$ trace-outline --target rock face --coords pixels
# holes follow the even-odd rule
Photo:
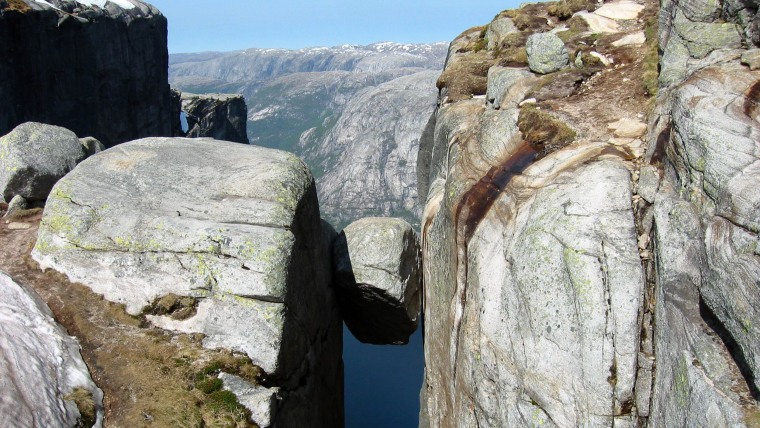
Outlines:
[[[399,78],[362,91],[349,101],[339,119],[330,132],[321,138],[311,135],[304,139],[305,160],[317,165],[318,171],[325,171],[318,181],[320,203],[325,212],[325,217],[340,227],[350,220],[370,215],[398,216],[418,226],[421,209],[416,189],[416,168],[420,134],[435,106],[435,82],[438,72],[427,71]]]
[[[754,12],[735,3],[663,2],[660,12],[660,91],[648,128],[644,124],[644,88],[619,90],[653,72],[636,59],[655,49],[655,40],[606,46],[644,29],[638,21],[654,20],[655,4],[620,1],[578,16],[608,23],[606,31],[561,29],[584,21],[563,22],[547,4],[528,5],[495,18],[511,17],[521,32],[556,33],[583,59],[561,73],[536,77],[517,65],[506,49],[492,51],[493,63],[471,47],[479,35],[467,32],[453,42],[430,138],[424,138],[420,150],[420,181],[427,200],[422,221],[426,371],[422,394],[423,426],[598,427],[755,426],[759,418],[758,295],[758,181],[757,161],[759,72],[741,63],[743,45],[752,45]],[[586,60],[595,53],[610,59],[614,67]],[[460,85],[455,78],[474,83],[485,76],[487,85]],[[470,97],[451,96],[454,88],[466,88]],[[598,40],[592,52],[587,37],[593,33]]]
[[[199,95],[187,93],[181,93],[181,111],[185,113],[188,127],[183,136],[190,137],[208,137],[220,140],[248,144],[248,139],[246,131],[247,117],[247,108],[243,96],[231,94],[213,94]]]
[[[363,218],[352,223],[342,231],[333,246],[333,255],[336,266],[335,271],[338,296],[344,321],[355,337],[364,343],[383,344],[405,344],[417,327],[420,308],[421,274],[419,242],[413,228],[403,220],[391,218]]]
[[[101,427],[103,423],[103,392],[95,385],[79,352],[79,345],[54,319],[50,310],[33,290],[17,283],[4,273],[0,271],[0,293],[4,297],[0,312],[0,385],[4,389],[0,399],[0,416],[5,422],[17,426],[38,426],[63,427],[88,426]]]
[[[242,351],[266,373],[268,391],[243,400],[261,417],[277,426],[341,426],[342,418],[341,322],[330,285],[329,249],[323,234],[313,179],[305,165],[295,156],[274,150],[207,139],[157,138],[132,141],[88,159],[57,184],[48,200],[33,255],[43,268],[52,267],[115,302],[124,303],[128,312],[135,314],[167,295],[190,296],[194,310],[177,320],[170,315],[148,315],[153,323],[167,329],[205,334],[204,346]]]
[[[0,105],[5,106],[0,113],[0,136],[22,122],[33,121],[56,124],[83,136],[93,136],[109,147],[122,142],[148,136],[171,136],[179,117],[173,117],[167,76],[168,56],[166,44],[167,22],[157,9],[139,0],[105,1],[103,7],[97,6],[98,2],[79,2],[68,0],[33,1],[2,2],[0,9],[0,39],[15,41],[0,46]]]
[[[64,128],[31,122],[18,125],[8,134],[0,138],[0,190],[4,198],[9,201],[16,196],[20,196],[29,201],[41,201],[46,199],[54,184],[85,158],[87,154],[84,147],[74,133]]]
[[[294,152],[307,162],[314,173],[320,193],[323,216],[340,228],[361,217],[376,215],[399,217],[417,226],[422,205],[417,201],[415,170],[419,135],[435,107],[435,80],[446,56],[446,43],[420,44],[379,43],[367,46],[341,46],[297,50],[267,49],[250,49],[238,52],[171,55],[170,79],[173,86],[184,91],[199,93],[234,92],[243,94],[248,104],[248,135],[251,143]]]

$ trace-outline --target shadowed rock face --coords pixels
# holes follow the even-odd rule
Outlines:
[[[168,315],[147,315],[152,323],[168,330],[205,334],[204,346],[242,351],[266,373],[267,390],[245,399],[255,413],[276,426],[341,426],[342,418],[341,322],[330,285],[330,252],[322,229],[314,181],[305,165],[293,155],[281,151],[208,139],[151,138],[133,141],[105,151],[82,163],[55,186],[46,206],[33,256],[43,268],[54,268],[114,302],[123,303],[129,313],[136,314],[159,299],[171,295],[192,297],[198,305],[179,320]]]
[[[166,45],[167,21],[157,9],[139,0],[127,1],[131,8],[124,8],[113,2],[106,2],[105,7],[86,6],[73,1],[51,0],[55,8],[36,1],[26,0],[27,9],[3,8],[0,12],[0,39],[8,41],[0,46],[0,105],[5,106],[0,113],[0,135],[8,132],[19,123],[34,121],[62,126],[83,137],[92,136],[108,146],[147,136],[172,136],[178,117],[173,117],[169,85],[167,80],[168,54]]]
[[[187,93],[181,93],[181,109],[186,115],[188,128],[184,135],[191,138],[207,137],[219,140],[248,144],[248,138],[246,133],[247,115],[247,109],[244,98],[240,95],[220,94],[213,94],[199,95]]]
[[[426,371],[422,394],[423,427],[515,427],[756,426],[758,419],[758,360],[759,287],[758,151],[757,90],[760,75],[740,43],[752,44],[754,11],[732,16],[732,1],[721,10],[712,2],[663,2],[660,14],[662,59],[659,96],[647,130],[643,123],[646,100],[632,83],[646,74],[638,59],[647,48],[631,36],[644,30],[631,19],[654,18],[655,3],[610,2],[593,14],[610,22],[590,51],[582,29],[556,33],[583,58],[562,71],[536,78],[525,68],[499,66],[505,50],[491,52],[495,65],[486,71],[476,69],[462,79],[486,78],[486,89],[446,81],[420,150],[420,188],[427,200],[422,219]],[[482,60],[476,32],[467,32],[453,42],[446,70]],[[545,27],[562,20],[539,4],[500,14],[494,24],[508,16],[516,23],[528,22],[527,14]],[[570,141],[551,145],[553,135],[563,126]],[[575,84],[561,91],[550,90],[572,73]],[[452,88],[470,88],[470,95],[451,97]],[[607,61],[585,66],[590,55]]]

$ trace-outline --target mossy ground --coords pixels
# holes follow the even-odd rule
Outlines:
[[[22,0],[2,0],[0,3],[0,9],[6,9],[13,10],[21,12],[26,12],[32,9]]]
[[[217,376],[220,371],[232,373],[256,383],[263,373],[245,357],[228,351],[204,349],[202,345],[203,336],[199,334],[175,334],[151,327],[143,317],[135,317],[126,313],[123,306],[108,302],[85,286],[69,282],[64,276],[51,271],[41,272],[29,255],[34,242],[40,217],[38,213],[22,220],[33,225],[29,230],[9,230],[3,222],[0,226],[0,269],[9,273],[18,281],[29,285],[48,303],[56,318],[70,334],[77,337],[82,347],[82,355],[89,368],[96,383],[105,393],[105,426],[116,427],[256,427],[250,420],[248,412],[228,393],[222,393]],[[209,384],[214,386],[206,393]]]
[[[576,138],[576,132],[560,120],[559,120],[549,113],[542,111],[531,105],[528,105],[520,109],[518,120],[518,127],[523,136],[523,139],[535,149],[540,158],[550,153],[568,145]]]

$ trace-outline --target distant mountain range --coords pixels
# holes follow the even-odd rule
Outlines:
[[[348,45],[291,50],[279,49],[252,49],[230,52],[208,52],[170,55],[170,83],[179,90],[197,93],[239,93],[245,96],[248,107],[248,137],[253,144],[292,151],[302,157],[311,167],[317,179],[324,216],[339,228],[366,214],[400,216],[417,225],[420,212],[415,175],[418,141],[426,122],[435,108],[437,92],[435,82],[444,64],[448,43],[406,44],[384,42],[365,46]]]

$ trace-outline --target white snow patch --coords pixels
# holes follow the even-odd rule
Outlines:
[[[57,10],[61,10],[54,5],[44,0],[35,0],[36,2],[37,3],[45,5]]]
[[[124,9],[131,9],[135,8],[135,5],[127,0],[76,0],[76,2],[85,5],[90,6],[94,5],[104,9],[106,3],[109,2],[113,3],[120,7]]]

